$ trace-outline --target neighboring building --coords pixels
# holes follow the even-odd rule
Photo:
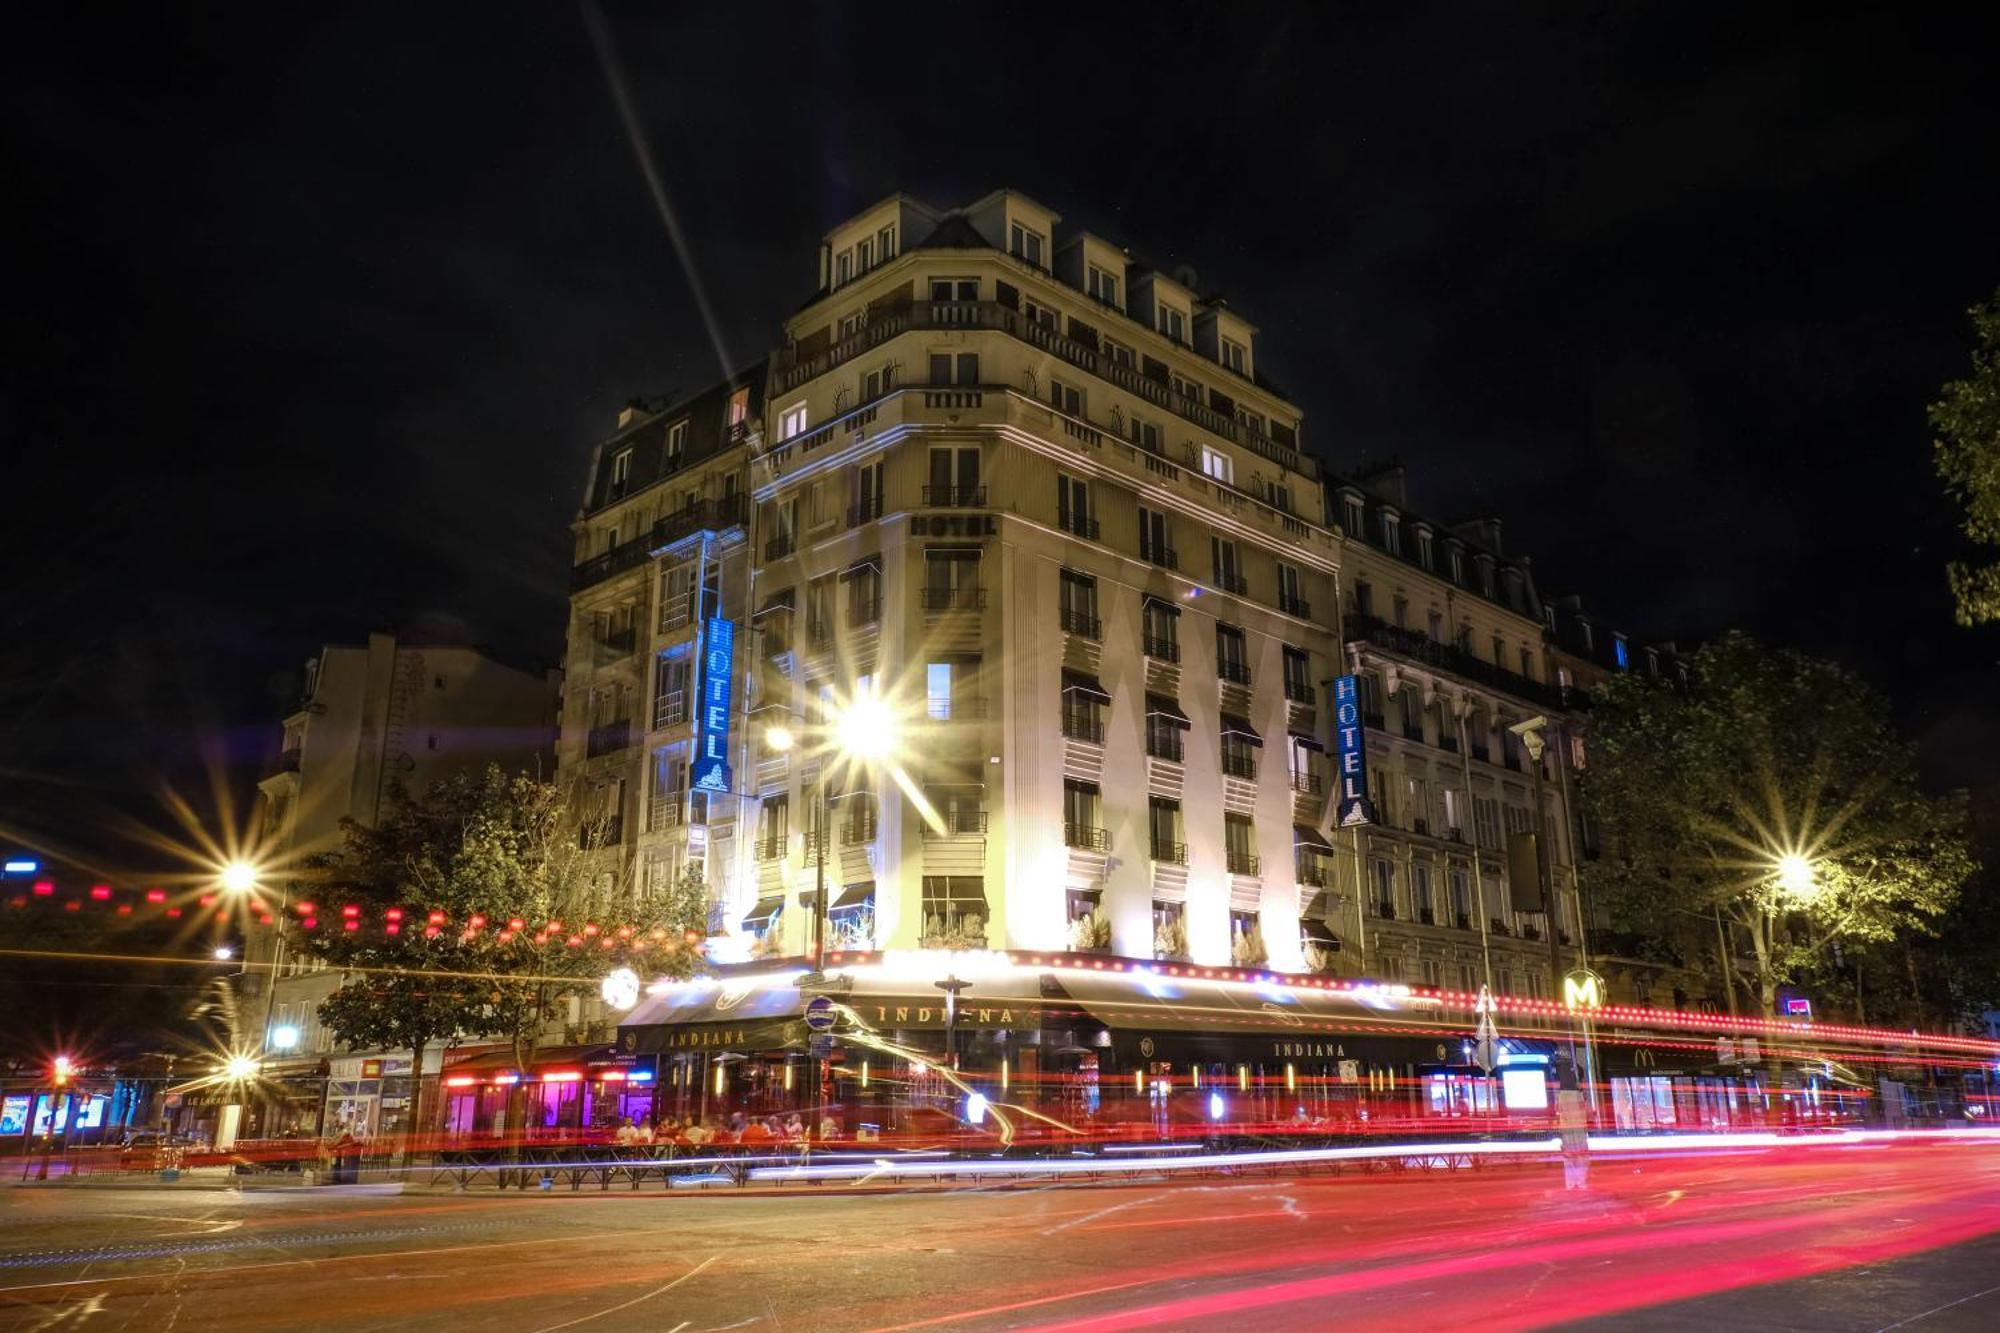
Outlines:
[[[1554,994],[1546,914],[1513,909],[1507,877],[1507,835],[1541,828],[1558,900],[1558,943],[1565,972],[1578,962],[1573,839],[1560,760],[1569,711],[1549,667],[1541,602],[1528,562],[1505,555],[1498,519],[1448,526],[1409,508],[1400,468],[1329,482],[1329,496],[1344,537],[1342,624],[1351,666],[1360,678],[1375,824],[1343,833],[1346,887],[1358,862],[1364,882],[1358,901],[1369,939],[1362,972],[1417,984],[1545,996]],[[1532,768],[1522,741],[1508,728],[1537,716],[1547,718],[1544,810],[1535,816]],[[1344,942],[1358,928],[1342,923]]]
[[[897,762],[833,793],[826,877],[838,948],[1068,949],[1301,968],[1300,924],[1325,847],[1324,685],[1340,668],[1339,638],[1330,630],[1338,556],[1315,463],[1300,451],[1300,410],[1257,373],[1258,333],[1238,310],[1086,231],[1059,236],[1057,214],[1015,191],[1001,191],[949,212],[898,194],[835,227],[821,248],[821,290],[790,320],[769,377],[769,446],[756,460],[754,549],[758,556],[750,764],[737,776],[756,813],[747,874],[720,888],[726,927],[767,953],[807,950],[816,870],[816,762],[764,744],[775,724],[812,731],[832,701],[873,690],[906,719]]]
[[[378,632],[364,645],[327,645],[307,666],[302,705],[285,720],[282,748],[275,769],[262,780],[262,857],[273,865],[296,868],[311,856],[339,849],[344,818],[372,825],[398,788],[414,793],[447,776],[497,764],[505,770],[552,776],[556,678],[505,666],[472,647],[411,641]],[[285,1087],[285,1098],[252,1108],[241,1135],[254,1137],[318,1124],[322,1066],[334,1055],[334,1040],[317,1018],[318,1005],[339,985],[339,975],[293,955],[282,966],[273,998],[264,985],[268,972],[251,966],[242,995],[245,1024],[262,1024],[268,999],[270,1026],[265,1035],[268,1077]],[[407,1095],[407,1085],[382,1087],[381,1069],[388,1055],[339,1056],[357,1069],[346,1110],[368,1131],[395,1129],[395,1105]],[[271,959],[272,934],[256,930],[246,947],[252,964]],[[373,1068],[373,1088],[358,1083],[362,1070]],[[337,1067],[329,1107],[341,1090]]]

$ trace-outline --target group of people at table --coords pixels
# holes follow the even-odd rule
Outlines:
[[[613,1141],[620,1146],[665,1145],[683,1147],[766,1145],[804,1142],[807,1127],[796,1112],[783,1120],[774,1115],[755,1119],[737,1111],[720,1124],[711,1125],[698,1115],[683,1121],[671,1116],[662,1120],[657,1127],[625,1117],[613,1134]]]

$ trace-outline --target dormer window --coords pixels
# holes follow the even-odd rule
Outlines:
[[[1465,582],[1464,555],[1462,548],[1455,545],[1450,548],[1450,576],[1453,583],[1457,585],[1463,586]]]
[[[1042,235],[1015,222],[1010,229],[1010,253],[1037,268],[1045,268],[1044,257],[1045,242]]]
[[[878,263],[885,263],[897,254],[897,228],[893,224],[882,228],[876,235],[876,255]]]
[[[841,252],[836,258],[834,284],[837,287],[845,284],[852,280],[854,256],[851,250]]]
[[[1158,308],[1157,323],[1158,331],[1171,340],[1177,343],[1183,343],[1187,340],[1185,334],[1186,318],[1183,312],[1162,303]]]
[[[1490,557],[1482,555],[1477,558],[1481,594],[1490,600],[1495,599],[1494,565]]]
[[[1652,677],[1657,677],[1659,673],[1659,657],[1656,649],[1649,647],[1644,650],[1646,673]]]
[[[610,482],[611,488],[611,499],[623,496],[629,483],[633,450],[629,446],[618,451],[613,457]]]
[[[1594,653],[1594,634],[1591,624],[1587,621],[1578,621],[1583,649],[1586,655]]]
[[[1107,270],[1091,264],[1087,270],[1087,292],[1092,298],[1117,309],[1120,305],[1120,278]]]
[[[1424,569],[1429,570],[1433,568],[1434,559],[1433,538],[1429,529],[1420,527],[1417,531],[1417,547],[1419,563]]]
[[[1219,360],[1224,367],[1239,375],[1247,376],[1248,350],[1244,345],[1228,338],[1221,338],[1219,345]]]
[[[1623,634],[1613,636],[1613,652],[1615,663],[1620,670],[1629,670],[1629,652],[1627,642]]]
[[[1390,555],[1400,555],[1400,520],[1398,514],[1384,509],[1380,514],[1381,532],[1383,549]]]
[[[1356,496],[1343,496],[1345,519],[1345,526],[1349,535],[1359,537],[1365,533],[1365,512],[1363,502]]]

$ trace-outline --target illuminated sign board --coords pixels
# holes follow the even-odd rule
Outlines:
[[[713,616],[706,621],[699,709],[696,730],[696,754],[690,769],[690,782],[693,789],[722,793],[733,792],[733,777],[728,761],[729,717],[734,655],[734,623],[729,620]]]
[[[1562,997],[1565,1008],[1572,1010],[1595,1010],[1603,1007],[1603,984],[1600,976],[1588,971],[1575,971],[1564,976],[1562,984]]]
[[[1785,998],[1783,1003],[1786,1016],[1808,1018],[1812,1017],[1812,1005],[1809,998],[1795,996]]]
[[[0,1135],[19,1135],[25,1132],[32,1097],[28,1094],[7,1095],[0,1103]]]
[[[1349,827],[1376,822],[1367,790],[1363,723],[1357,677],[1349,673],[1334,680],[1334,695],[1337,791],[1336,824],[1340,827]]]

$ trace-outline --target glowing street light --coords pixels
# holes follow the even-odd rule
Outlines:
[[[211,956],[217,961],[228,961],[234,958],[235,954],[233,947],[227,944],[216,945]]]
[[[220,886],[227,892],[234,895],[248,894],[256,888],[259,878],[259,868],[249,861],[238,859],[229,861],[222,868],[219,875]]]
[[[259,1068],[259,1061],[246,1054],[236,1053],[228,1056],[223,1065],[222,1072],[225,1079],[232,1082],[243,1082],[251,1080],[257,1075]]]
[[[1811,895],[1817,888],[1814,862],[1799,853],[1786,853],[1779,858],[1776,864],[1776,879],[1779,887],[1789,893],[1802,897]]]

